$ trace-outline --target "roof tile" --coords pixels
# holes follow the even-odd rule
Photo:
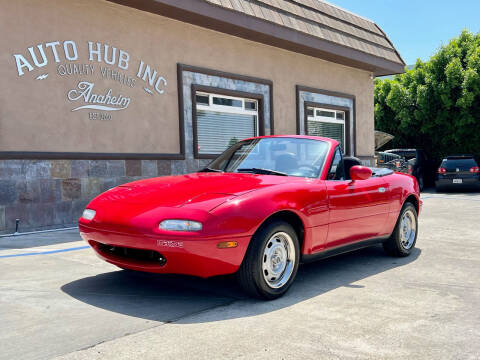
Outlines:
[[[225,8],[270,22],[322,39],[378,57],[402,64],[402,60],[383,32],[373,22],[320,0],[201,0]]]

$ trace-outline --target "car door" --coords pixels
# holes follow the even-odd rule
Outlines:
[[[366,180],[358,180],[353,182],[349,179],[349,175],[342,171],[343,161],[340,149],[337,149],[331,165],[331,169],[328,174],[326,182],[329,210],[329,226],[326,244],[325,248],[331,248],[348,244],[354,242],[377,237],[383,235],[383,229],[388,217],[390,202],[388,184],[384,177],[372,177]]]

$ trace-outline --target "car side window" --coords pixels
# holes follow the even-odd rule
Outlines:
[[[337,147],[335,151],[329,171],[327,175],[327,180],[343,180],[345,179],[344,172],[344,167],[342,153],[339,147]]]

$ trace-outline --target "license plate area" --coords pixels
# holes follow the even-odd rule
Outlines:
[[[453,184],[462,184],[462,179],[453,179]]]

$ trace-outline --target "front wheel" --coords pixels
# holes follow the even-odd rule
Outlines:
[[[412,252],[415,246],[418,233],[418,218],[416,208],[412,203],[408,202],[403,207],[401,211],[394,230],[389,239],[382,244],[386,253],[392,256],[401,257],[406,257]]]
[[[296,275],[299,263],[300,253],[298,237],[295,231],[290,224],[282,221],[275,221],[263,226],[257,232],[252,238],[247,252],[237,275],[240,284],[246,292],[255,297],[271,300],[282,296],[288,289],[291,285]]]

